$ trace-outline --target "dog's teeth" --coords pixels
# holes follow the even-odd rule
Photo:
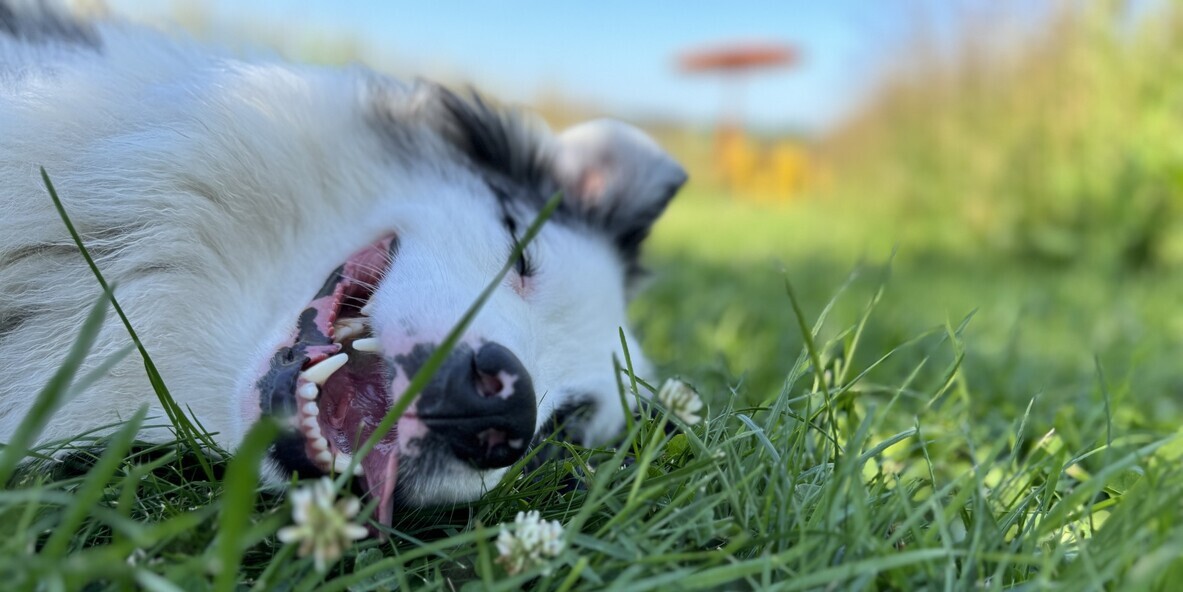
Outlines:
[[[361,315],[370,316],[373,311],[373,304],[372,300],[366,303],[360,310]]]
[[[310,427],[306,427],[305,432],[306,437],[314,441],[318,439],[323,440],[322,434],[318,425],[314,425]]]
[[[319,407],[315,401],[306,402],[302,408],[303,414],[314,417],[319,414]]]
[[[315,401],[319,394],[319,390],[316,384],[309,382],[303,384],[297,389],[296,394],[303,399],[310,401]]]
[[[333,333],[333,338],[335,342],[339,343],[351,337],[364,333],[365,329],[365,325],[363,320],[358,318],[350,318],[340,320],[334,324]]]
[[[315,428],[319,429],[319,425],[318,420],[316,416],[309,416],[302,421],[302,425],[307,429]]]
[[[376,352],[380,351],[380,343],[379,339],[372,337],[369,338],[357,339],[352,344],[353,349],[363,352]]]
[[[332,461],[333,457],[331,453],[327,450],[323,450],[318,452],[314,458],[317,463],[326,468]]]
[[[311,444],[312,448],[318,451],[318,458],[321,451],[328,451],[328,443],[326,439],[318,435],[318,436],[312,439]]]
[[[346,364],[348,360],[348,354],[340,353],[325,359],[311,367],[301,373],[300,377],[317,385],[323,385],[326,380],[336,371]]]

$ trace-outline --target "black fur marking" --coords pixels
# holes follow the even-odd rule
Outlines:
[[[481,171],[492,192],[504,208],[511,203],[522,203],[535,210],[540,209],[553,194],[561,189],[555,174],[551,155],[546,153],[543,133],[535,128],[520,114],[512,110],[501,110],[491,106],[475,93],[462,96],[441,87],[433,87],[450,121],[445,134],[455,147]],[[630,196],[615,196],[602,202],[590,203],[571,197],[565,198],[553,215],[551,221],[569,225],[583,224],[609,236],[626,266],[627,277],[631,282],[644,274],[639,262],[640,247],[656,220],[684,182],[680,180],[662,189],[662,195],[645,208],[636,210]]]
[[[498,109],[489,105],[474,91],[463,97],[442,87],[437,87],[438,96],[453,125],[450,130],[452,143],[475,164],[486,172],[502,177],[516,185],[537,190],[552,188],[551,193],[558,189],[552,177],[550,159],[542,152],[537,131],[532,129],[518,112]]]
[[[552,156],[545,152],[545,135],[543,125],[533,123],[521,113],[508,109],[499,109],[488,104],[474,91],[464,96],[435,85],[433,89],[448,116],[443,133],[454,147],[480,171],[491,191],[504,209],[514,210],[513,203],[537,212],[561,188],[553,172]],[[593,221],[575,206],[575,200],[564,199],[550,218],[550,222],[570,225],[577,224],[587,225]]]
[[[16,7],[7,2],[0,2],[0,33],[28,43],[60,43],[81,46],[97,50],[101,45],[97,31],[88,23],[82,22],[45,2],[24,3]]]
[[[562,187],[555,169],[552,138],[544,125],[515,110],[493,106],[475,92],[458,93],[431,83],[421,82],[428,123],[482,178],[502,207],[529,219]],[[631,196],[612,196],[602,202],[589,202],[574,196],[564,197],[549,222],[585,228],[603,235],[611,241],[626,269],[626,282],[630,285],[645,274],[639,263],[640,246],[653,224],[683,183],[679,180],[662,189],[662,194],[646,207],[636,208]],[[390,154],[397,159],[419,152],[409,119],[416,117],[416,112],[393,109],[390,105],[406,102],[405,98],[394,98],[377,83],[374,101],[373,125],[391,146]]]

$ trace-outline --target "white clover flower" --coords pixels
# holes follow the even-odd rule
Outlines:
[[[314,555],[316,570],[322,573],[342,556],[343,551],[355,541],[366,537],[368,533],[366,528],[350,521],[360,512],[360,502],[356,497],[350,496],[337,500],[332,481],[325,476],[312,485],[298,488],[290,494],[294,525],[282,528],[277,533],[277,538],[284,543],[301,542],[298,552],[301,557]]]
[[[145,550],[140,548],[136,548],[127,556],[126,561],[127,565],[134,567],[145,560],[147,558],[147,554]]]
[[[499,555],[497,562],[502,564],[509,575],[515,575],[529,569],[545,564],[547,559],[556,557],[566,548],[563,536],[563,528],[559,522],[542,520],[538,511],[518,512],[514,521],[513,532],[508,531],[505,524],[501,525],[501,530],[496,542]],[[551,569],[547,567],[543,569],[543,575],[549,575]]]
[[[702,399],[696,391],[688,384],[680,380],[672,378],[666,381],[659,390],[656,397],[659,402],[669,409],[671,413],[689,425],[695,425],[703,419],[698,413],[703,407]]]

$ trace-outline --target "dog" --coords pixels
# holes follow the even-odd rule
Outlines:
[[[269,450],[264,473],[275,482],[342,471],[451,329],[500,269],[550,197],[562,193],[557,208],[491,295],[431,380],[357,468],[364,491],[379,499],[379,518],[388,524],[395,504],[414,506],[475,501],[558,422],[569,439],[588,446],[609,443],[625,425],[613,356],[622,357],[621,330],[637,375],[653,373],[626,323],[626,306],[640,280],[639,251],[653,224],[688,177],[682,168],[642,131],[614,120],[595,120],[554,134],[532,116],[427,82],[403,83],[360,67],[320,68],[268,60],[245,61],[215,49],[121,22],[79,20],[37,2],[0,2],[0,284],[0,438],[7,442],[77,336],[77,329],[102,291],[58,215],[39,171],[44,166],[71,218],[173,396],[226,450],[233,451],[252,424],[267,415],[280,419],[285,431]],[[137,354],[133,353],[64,404],[41,435],[39,443],[68,440],[124,420],[145,404],[152,416],[164,416]],[[113,315],[107,319],[82,371],[92,370],[129,343],[128,333]],[[146,442],[172,440],[171,431],[155,427],[139,434]]]

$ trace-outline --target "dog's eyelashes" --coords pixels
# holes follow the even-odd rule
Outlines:
[[[527,278],[533,276],[536,271],[532,264],[532,260],[527,255],[526,251],[523,251],[515,263],[515,272],[522,278]],[[514,246],[515,250],[518,246],[518,242],[515,236]]]
[[[521,250],[521,253],[515,262],[515,272],[522,278],[532,277],[536,271],[526,250]],[[508,213],[504,213],[502,220],[503,224],[509,233],[511,240],[510,250],[511,254],[520,248],[520,241],[518,237],[516,221]]]

